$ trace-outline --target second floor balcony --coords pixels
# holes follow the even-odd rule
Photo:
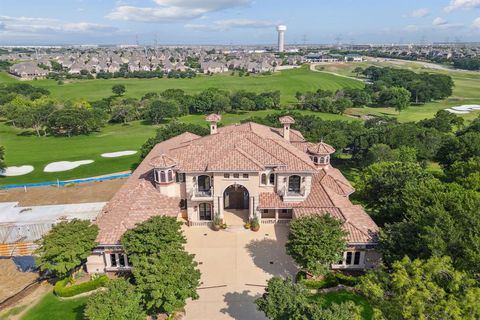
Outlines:
[[[206,175],[203,175],[199,176],[194,180],[195,182],[192,189],[190,193],[192,201],[193,200],[205,200],[212,199],[213,197],[213,190],[210,177]]]

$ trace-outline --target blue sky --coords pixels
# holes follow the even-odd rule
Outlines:
[[[0,44],[134,44],[137,38],[141,45],[152,45],[156,37],[159,45],[165,44],[271,44],[276,41],[275,24],[286,24],[288,28],[286,35],[286,43],[333,43],[337,41],[344,43],[404,43],[426,41],[480,41],[480,0],[299,0],[293,1],[273,0],[77,0],[0,0]]]

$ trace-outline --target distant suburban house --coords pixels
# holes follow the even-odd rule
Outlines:
[[[300,132],[290,127],[296,121],[288,115],[279,119],[284,128],[274,128],[250,122],[218,128],[219,115],[213,114],[206,118],[210,125],[210,135],[202,137],[187,132],[157,144],[146,157],[121,188],[105,206],[96,220],[99,230],[97,241],[98,245],[88,258],[87,269],[89,273],[117,272],[131,269],[129,260],[121,248],[120,239],[122,235],[137,224],[159,215],[174,217],[193,228],[212,224],[215,216],[227,223],[240,219],[244,222],[256,218],[262,224],[287,224],[293,219],[310,215],[329,215],[341,221],[347,234],[348,247],[340,261],[330,267],[334,269],[361,270],[372,268],[379,263],[380,255],[376,250],[378,227],[361,206],[352,204],[348,198],[355,190],[339,170],[331,167],[330,158],[335,151],[333,147],[323,142],[315,143],[307,142]]]
[[[202,62],[201,65],[200,69],[204,71],[203,72],[204,74],[211,73],[219,73],[226,72],[229,70],[227,66],[225,64],[218,62],[212,61],[208,61],[206,62]]]
[[[20,63],[12,65],[9,69],[9,73],[18,77],[25,80],[28,80],[44,78],[49,74],[49,70],[40,68],[36,62],[31,61],[29,62]]]

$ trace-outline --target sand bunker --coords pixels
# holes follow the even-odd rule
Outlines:
[[[473,111],[480,110],[480,105],[464,105],[460,106],[452,107],[445,110],[451,113],[460,114],[467,114]]]
[[[76,168],[82,165],[90,164],[94,162],[93,160],[81,160],[79,161],[66,161],[54,162],[49,164],[44,168],[44,172],[58,172],[71,170]]]
[[[102,157],[109,158],[119,157],[123,156],[132,155],[137,153],[137,151],[132,150],[128,150],[126,151],[121,151],[117,152],[105,153],[101,154]]]
[[[23,166],[14,166],[8,167],[3,170],[0,170],[0,175],[3,176],[18,176],[27,174],[33,171],[34,169],[34,167],[30,165],[25,165]]]

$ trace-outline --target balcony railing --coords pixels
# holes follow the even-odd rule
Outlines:
[[[284,187],[277,191],[278,195],[285,197],[304,197],[305,195],[305,187],[300,187],[302,188],[298,191],[290,191],[286,188]]]
[[[212,189],[208,189],[210,190],[195,190],[194,193],[195,197],[211,197],[212,195]]]

